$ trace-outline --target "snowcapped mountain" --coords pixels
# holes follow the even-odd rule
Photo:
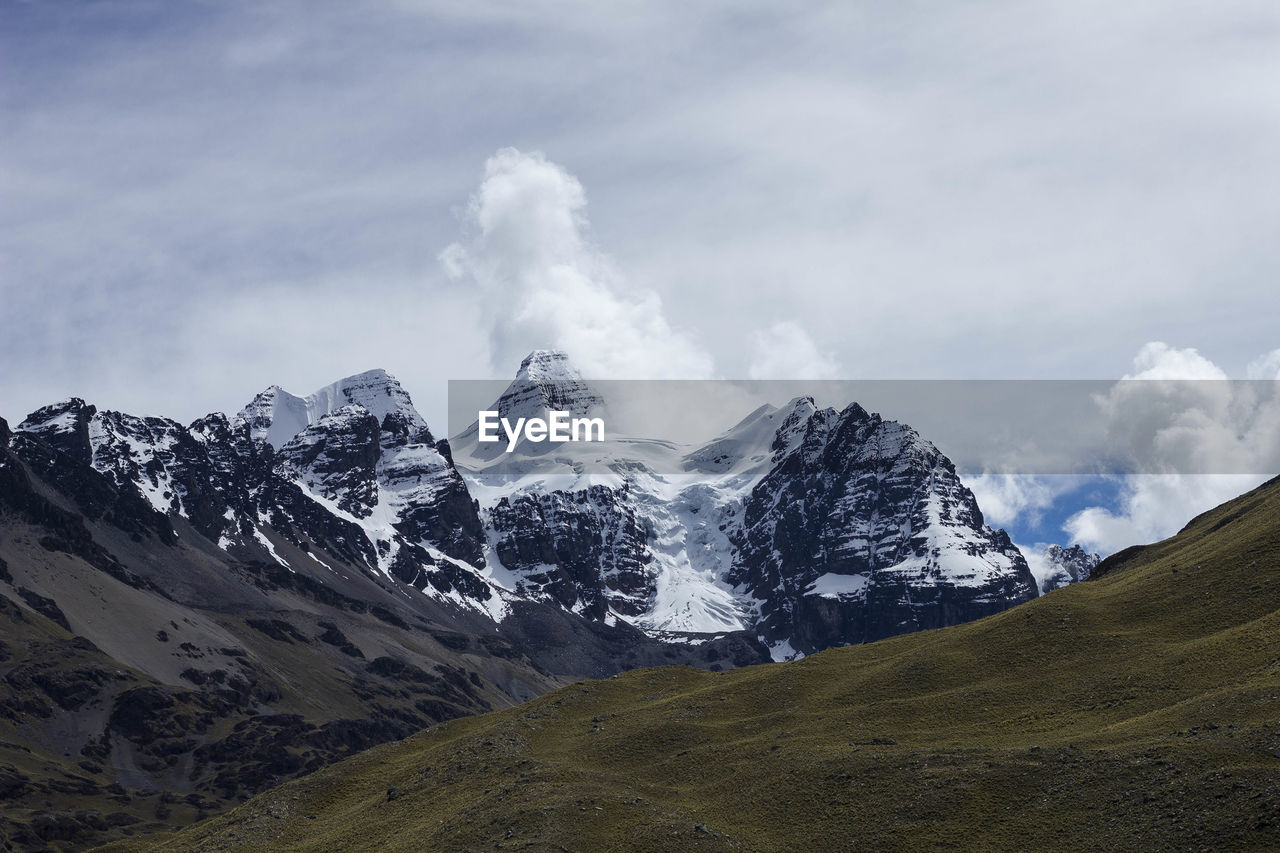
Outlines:
[[[253,441],[266,443],[277,449],[292,438],[327,415],[345,406],[358,405],[374,416],[380,424],[388,414],[396,413],[403,416],[414,430],[426,430],[426,424],[413,406],[411,399],[396,379],[383,370],[375,369],[340,380],[305,397],[296,396],[275,385],[258,394],[234,419],[233,425],[247,424]]]
[[[781,657],[979,618],[1036,596],[1036,584],[1023,557],[1004,532],[988,528],[971,492],[960,482],[950,461],[909,427],[868,413],[854,403],[839,413],[801,397],[781,408],[762,406],[719,437],[697,447],[644,439],[620,438],[606,445],[562,445],[551,455],[544,446],[496,454],[476,444],[474,430],[454,438],[459,467],[482,506],[490,563],[514,588],[600,620],[622,620],[662,638],[751,630]],[[556,406],[588,412],[608,405],[559,355],[534,353],[493,408],[513,407],[530,416]],[[537,382],[529,379],[530,366],[542,372]]]
[[[692,642],[742,631],[762,639],[778,658],[976,618],[1034,597],[1037,587],[1025,560],[1003,531],[991,529],[949,460],[912,429],[851,404],[843,410],[819,409],[809,397],[760,407],[715,439],[695,446],[656,439],[622,437],[606,443],[522,445],[518,452],[478,441],[475,423],[451,441],[437,440],[396,378],[373,369],[300,397],[272,385],[232,418],[217,413],[190,424],[98,410],[77,399],[43,408],[18,425],[13,441],[37,464],[41,445],[87,464],[124,496],[146,509],[146,526],[171,539],[180,518],[227,556],[339,576],[355,571],[500,624],[527,603],[548,606],[605,626],[627,625],[656,639]],[[504,417],[543,417],[552,409],[588,416],[608,412],[608,403],[558,351],[532,352],[492,406]]]
[[[540,416],[549,409],[564,410],[576,415],[584,415],[603,408],[605,402],[585,381],[563,352],[552,350],[535,350],[523,359],[513,382],[493,406],[503,417]]]
[[[972,494],[960,481],[951,462],[909,427],[869,413],[855,403],[839,412],[825,408],[794,419],[788,434],[780,432],[774,466],[747,497],[734,538],[738,554],[728,577],[759,602],[757,629],[767,641],[807,653],[834,645],[873,640],[900,633],[976,619],[1036,596],[1035,583],[1025,559],[1003,531],[988,528]]]
[[[486,580],[482,555],[483,531],[467,488],[448,458],[447,443],[436,441],[396,379],[379,369],[345,379],[302,399],[275,386],[259,395],[233,420],[216,413],[185,427],[172,420],[98,411],[78,398],[38,410],[17,426],[17,437],[32,436],[90,465],[125,495],[137,494],[160,516],[155,525],[172,536],[164,517],[183,518],[229,556],[273,562],[292,571],[302,564],[323,567],[352,562],[434,596],[495,617],[503,611],[502,590]]]
[[[505,611],[502,589],[488,580],[483,568],[483,534],[475,506],[449,457],[448,443],[436,440],[398,381],[384,370],[373,370],[340,380],[303,398],[273,386],[255,397],[231,423],[247,432],[263,454],[274,446],[272,474],[300,489],[303,495],[338,521],[358,528],[369,566],[416,589],[499,618]]]
[[[1047,547],[1041,554],[1035,555],[1031,558],[1033,572],[1036,577],[1041,595],[1064,586],[1088,579],[1093,569],[1101,560],[1100,555],[1088,553],[1079,544],[1065,548],[1055,544]]]

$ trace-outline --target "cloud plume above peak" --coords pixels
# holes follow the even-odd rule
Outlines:
[[[756,331],[752,336],[753,353],[747,376],[752,379],[835,379],[839,377],[838,363],[833,355],[821,352],[806,330],[793,321],[779,321],[765,329]]]
[[[552,347],[565,351],[584,376],[596,378],[709,378],[713,372],[712,359],[702,347],[668,322],[658,294],[628,285],[607,256],[591,241],[584,188],[574,176],[541,154],[504,147],[486,161],[483,181],[471,198],[464,215],[464,237],[441,252],[440,259],[450,277],[473,284],[489,308],[491,355],[495,371],[509,370],[530,349]]]

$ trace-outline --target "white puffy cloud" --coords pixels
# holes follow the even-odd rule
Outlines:
[[[1007,526],[1022,518],[1029,518],[1034,521],[1042,511],[1052,506],[1055,500],[1068,486],[1067,482],[1070,478],[1048,478],[1031,475],[985,474],[965,477],[963,482],[974,494],[988,524],[995,526]]]
[[[748,371],[749,379],[834,379],[838,377],[839,365],[833,355],[821,352],[806,330],[796,323],[789,321],[779,321],[762,330],[757,330],[752,336],[752,356]]]
[[[1195,348],[1177,349],[1163,342],[1153,341],[1143,346],[1134,359],[1134,373],[1124,375],[1124,380],[1227,380],[1227,374],[1216,365],[1201,355]]]
[[[1255,360],[1246,367],[1246,378],[1256,380],[1273,380],[1280,381],[1280,347]]]
[[[439,258],[451,277],[473,281],[489,311],[493,367],[500,373],[510,372],[529,349],[550,347],[564,350],[582,373],[589,378],[706,378],[712,375],[712,358],[684,332],[671,327],[656,293],[628,285],[606,255],[590,240],[585,193],[578,179],[540,153],[504,148],[487,160],[483,182],[471,198],[465,214],[466,238],[446,248]]]
[[[1280,402],[1273,389],[1243,382],[1229,382],[1224,371],[1192,349],[1176,349],[1159,342],[1145,345],[1134,360],[1135,373],[1126,376],[1097,401],[1107,421],[1108,438],[1112,448],[1130,454],[1138,470],[1149,473],[1217,474],[1262,473],[1280,468]]]
[[[1070,517],[1063,526],[1072,544],[1079,544],[1092,551],[1109,554],[1134,544],[1145,544],[1165,538],[1175,533],[1194,517],[1259,485],[1266,477],[1258,475],[1167,475],[1134,475],[1127,478],[1116,513],[1104,507],[1089,507]]]
[[[1173,534],[1191,518],[1258,485],[1280,467],[1280,403],[1275,394],[1243,383],[1226,382],[1227,373],[1193,349],[1176,349],[1158,341],[1145,345],[1134,359],[1134,370],[1097,401],[1108,419],[1109,438],[1140,457],[1142,473],[1126,477],[1116,510],[1090,506],[1071,516],[1063,526],[1072,542],[1107,554],[1133,544],[1149,543]],[[1275,351],[1250,365],[1250,373],[1262,373],[1279,360]]]

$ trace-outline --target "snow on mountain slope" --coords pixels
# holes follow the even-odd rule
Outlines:
[[[751,602],[726,581],[734,550],[726,532],[736,505],[769,466],[776,438],[786,423],[813,409],[812,400],[800,399],[783,408],[763,407],[713,442],[702,447],[657,439],[611,436],[606,443],[519,446],[512,454],[478,443],[474,425],[451,440],[455,461],[481,506],[489,532],[489,562],[515,578],[520,588],[607,619],[622,619],[653,634],[693,633],[713,634],[746,629]],[[515,379],[491,407],[506,415],[537,418],[556,408],[579,414],[607,412],[607,403],[558,352],[537,351],[524,360]],[[588,546],[583,540],[584,530],[595,539]]]
[[[490,559],[532,595],[548,597],[600,619],[621,618],[653,634],[724,632],[752,627],[778,648],[807,651],[975,617],[1035,596],[1035,586],[1023,558],[1004,533],[987,528],[972,495],[959,481],[950,462],[912,429],[851,406],[843,412],[818,408],[803,396],[781,408],[763,405],[725,433],[700,446],[612,436],[606,444],[566,444],[492,454],[478,447],[472,430],[453,439],[460,470],[484,511]],[[607,408],[607,404],[562,358],[535,352],[494,407],[513,406],[527,417],[555,407]],[[531,365],[563,379],[528,380]]]
[[[277,449],[312,423],[311,408],[306,399],[291,394],[278,386],[273,385],[257,395],[235,418],[233,423],[243,423],[248,425],[252,439],[260,443],[264,442]]]
[[[304,561],[327,568],[338,563],[362,565],[423,592],[493,616],[506,611],[498,590],[484,572],[483,531],[474,503],[448,457],[447,445],[436,442],[405,391],[385,371],[375,370],[342,380],[302,399],[274,387],[259,395],[234,421],[216,413],[185,427],[172,420],[101,411],[76,399],[40,409],[19,425],[19,434],[38,437],[69,456],[88,463],[125,494],[136,494],[156,512],[158,525],[169,515],[186,519],[217,548],[238,558],[271,562],[293,570]],[[300,431],[283,439],[299,423]],[[270,440],[281,442],[273,453]]]
[[[259,393],[236,417],[233,422],[248,424],[254,441],[264,442],[278,449],[306,428],[319,422],[321,418],[346,406],[359,404],[380,422],[389,414],[396,413],[404,416],[414,430],[426,430],[426,423],[414,407],[410,398],[394,376],[381,369],[375,369],[339,380],[304,397],[299,397],[275,385]]]
[[[239,558],[269,561],[289,568],[350,566],[500,620],[519,601],[540,601],[607,625],[629,624],[655,637],[715,635],[750,629],[786,656],[974,618],[1024,600],[1037,592],[1026,562],[1004,533],[990,528],[948,459],[910,427],[872,415],[853,403],[842,411],[818,408],[810,397],[758,408],[722,434],[702,445],[612,434],[606,442],[521,444],[513,454],[479,442],[474,424],[450,442],[437,441],[394,376],[375,370],[352,376],[300,398],[272,385],[232,419],[214,414],[186,427],[170,420],[101,412],[75,399],[34,412],[17,429],[88,463],[122,490],[133,492],[159,519],[184,517],[216,547]],[[557,351],[532,352],[491,407],[508,417],[542,417],[551,409],[592,416],[607,411],[607,402]]]
[[[483,531],[466,487],[450,460],[447,445],[437,442],[398,380],[382,369],[352,375],[301,398],[273,386],[255,397],[232,422],[246,425],[255,441],[276,447],[280,472],[355,520],[366,520],[376,513],[381,520],[366,531],[380,555],[379,563],[385,570],[400,550],[400,539],[425,548],[436,548],[449,557],[473,565],[478,577],[483,563]]]
[[[685,469],[691,472],[715,475],[733,475],[745,482],[759,480],[776,461],[791,450],[803,434],[804,425],[816,410],[813,399],[808,397],[792,399],[785,407],[779,408],[767,404],[760,407],[722,435],[684,456]]]
[[[75,397],[45,406],[28,415],[14,430],[16,435],[27,434],[35,436],[78,462],[89,463],[92,458],[92,447],[89,440],[89,424],[97,409],[81,399]]]

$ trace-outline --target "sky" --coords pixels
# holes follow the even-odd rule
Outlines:
[[[270,383],[304,394],[343,376],[380,366],[397,375],[433,424],[444,420],[447,379],[508,377],[533,347],[563,347],[587,374],[607,377],[1112,378],[1135,373],[1148,344],[1163,342],[1167,360],[1201,358],[1227,376],[1263,375],[1280,344],[1276,291],[1280,246],[1280,7],[1270,0],[818,3],[359,2],[15,2],[0,0],[0,414],[14,423],[40,404],[78,394],[101,407],[189,420],[214,410],[234,411]]]

